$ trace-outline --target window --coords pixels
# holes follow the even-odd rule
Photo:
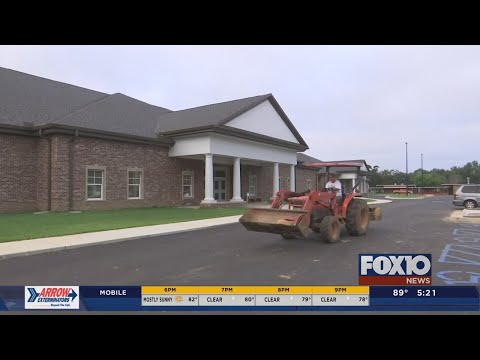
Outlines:
[[[187,171],[183,171],[182,174],[182,190],[183,198],[189,198],[193,197],[193,171],[189,170]]]
[[[249,188],[248,186],[250,196],[256,196],[257,194],[257,179],[256,175],[249,175]]]
[[[290,179],[291,178],[287,177],[287,189],[290,189]]]
[[[105,191],[104,192],[105,184],[105,169],[97,169],[87,168],[87,200],[103,200]]]
[[[309,179],[307,179],[307,190],[311,190],[311,180]]]
[[[464,186],[461,191],[463,193],[475,193],[480,192],[480,187],[469,185],[471,186]]]
[[[137,170],[129,170],[128,173],[128,198],[131,199],[141,199],[143,196],[143,172],[140,170],[135,169]]]

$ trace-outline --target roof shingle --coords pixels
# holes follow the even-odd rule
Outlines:
[[[108,96],[107,94],[39,77],[0,67],[0,118],[2,118],[2,123],[11,125],[24,126],[33,126],[60,118],[85,106]]]
[[[83,109],[54,122],[53,123],[88,129],[92,129],[111,132],[152,138],[156,138],[155,131],[159,117],[163,114],[171,112],[170,110],[151,105],[119,93],[109,96]]]
[[[111,95],[96,91],[39,77],[0,67],[0,124],[29,127],[60,125],[156,139],[158,135],[164,133],[202,128],[210,126],[220,126],[239,115],[267,100],[279,111],[282,118],[300,143],[300,147],[308,147],[271,94],[262,95],[176,111],[152,105],[119,93]]]
[[[237,114],[242,112],[268,99],[272,94],[263,95],[230,101],[197,107],[173,112],[163,115],[159,119],[156,131],[157,135],[164,132],[214,125],[218,125],[230,118],[232,118]]]

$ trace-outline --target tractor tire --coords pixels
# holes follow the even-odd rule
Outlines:
[[[370,219],[369,208],[367,203],[361,200],[357,200],[353,199],[350,203],[348,207],[345,225],[347,230],[350,235],[355,236],[361,236],[366,234],[368,229]]]
[[[297,236],[286,233],[283,233],[282,232],[281,237],[286,240],[292,240],[297,238],[295,237]]]
[[[330,210],[327,208],[323,208],[325,209],[320,209],[312,210],[311,213],[311,218],[310,227],[313,231],[318,233],[320,230],[320,225],[322,221],[326,216],[330,216],[331,214]]]
[[[324,217],[320,225],[320,231],[319,231],[321,239],[322,239],[330,243],[333,243],[338,241],[340,237],[340,224],[337,218],[334,216],[329,215],[329,216]]]

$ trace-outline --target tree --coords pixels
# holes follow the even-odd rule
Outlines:
[[[411,173],[408,174],[409,184],[414,184],[418,186],[439,186],[444,183],[466,183],[468,176],[470,179],[470,183],[480,183],[480,166],[479,161],[475,160],[468,163],[462,167],[454,166],[449,169],[443,169],[435,168],[429,171],[423,170],[423,185],[422,182],[422,169],[417,169]],[[370,171],[369,177],[371,186],[399,184],[405,183],[406,174],[395,169],[385,169],[380,171],[379,167],[377,165],[368,167]]]

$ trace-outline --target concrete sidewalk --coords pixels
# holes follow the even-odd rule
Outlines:
[[[241,215],[232,216],[174,223],[122,229],[79,234],[28,240],[13,241],[4,243],[0,243],[0,259],[3,259],[18,256],[35,254],[69,249],[98,244],[110,243],[169,234],[190,231],[207,228],[228,224],[237,223]]]
[[[391,200],[378,199],[370,198],[358,197],[358,199],[369,200],[375,200],[368,203],[369,207],[370,205],[381,204],[390,203],[393,201]]]
[[[158,236],[201,229],[228,224],[237,223],[241,215],[232,216],[166,224],[122,229],[78,234],[62,236],[15,241],[0,243],[0,260],[11,257],[57,251],[75,248],[92,245],[110,243],[149,237]],[[250,207],[268,208],[271,204],[256,204]],[[387,200],[378,200],[368,205],[392,202]]]

